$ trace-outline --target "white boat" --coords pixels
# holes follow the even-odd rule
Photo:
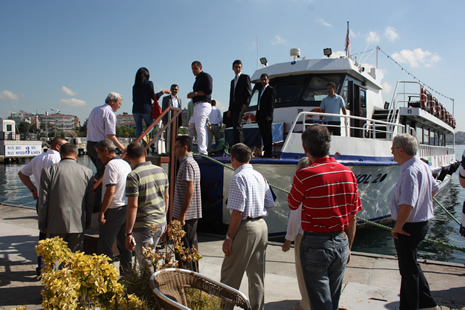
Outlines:
[[[381,94],[381,83],[383,76],[375,67],[367,71],[350,58],[342,57],[292,61],[266,66],[256,71],[251,78],[252,82],[257,84],[243,120],[253,124],[259,91],[260,75],[266,72],[270,79],[270,83],[276,90],[273,131],[275,158],[253,158],[251,162],[256,170],[262,173],[269,183],[284,190],[273,190],[277,196],[276,207],[271,209],[266,220],[268,224],[270,235],[279,235],[285,233],[289,211],[287,201],[287,193],[290,189],[298,160],[304,156],[301,139],[301,132],[308,126],[321,122],[319,117],[330,114],[318,113],[321,100],[327,96],[326,86],[327,82],[335,82],[337,86],[336,92],[344,98],[348,115],[341,115],[341,136],[332,136],[330,153],[336,160],[352,169],[357,178],[363,209],[357,216],[373,221],[380,221],[390,218],[390,206],[391,193],[399,174],[399,166],[393,159],[391,152],[392,139],[396,134],[406,132],[416,136],[420,144],[418,156],[430,166],[433,174],[440,180],[442,190],[450,179],[450,175],[459,166],[455,159],[454,148],[446,146],[446,134],[454,134],[455,121],[450,113],[419,82],[399,81],[396,86],[393,97],[390,103],[384,101]],[[229,223],[229,214],[225,203],[233,171],[203,158],[198,158],[202,173],[204,219],[203,223],[210,229],[218,231]],[[255,132],[257,125],[245,125],[245,131]],[[229,157],[214,157],[220,162],[229,164]]]

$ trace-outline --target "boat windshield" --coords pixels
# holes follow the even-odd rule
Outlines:
[[[329,82],[334,82],[337,86],[337,93],[341,89],[341,85],[344,80],[344,74],[324,74],[320,75],[311,75],[291,76],[275,78],[270,81],[270,85],[274,87],[276,92],[275,107],[300,106],[319,106],[322,99],[327,96],[326,84]],[[252,97],[249,108],[254,108],[257,104],[261,85],[257,83],[254,88]]]

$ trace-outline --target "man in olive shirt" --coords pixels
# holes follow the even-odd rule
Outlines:
[[[156,246],[160,238],[166,227],[166,212],[168,208],[169,196],[167,175],[162,168],[146,161],[146,152],[142,144],[137,142],[132,142],[127,149],[127,156],[131,164],[133,170],[127,175],[126,192],[128,199],[126,222],[126,247],[128,250],[135,251],[140,266],[144,266],[147,264],[142,252],[142,248],[151,245]],[[152,225],[158,227],[153,234]]]

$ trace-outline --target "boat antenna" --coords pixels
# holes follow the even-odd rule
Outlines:
[[[259,62],[260,64],[259,59],[259,48],[258,37],[256,38],[257,54],[257,71],[259,68]]]

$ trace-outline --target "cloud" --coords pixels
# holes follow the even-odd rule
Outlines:
[[[393,42],[397,39],[399,35],[398,34],[395,28],[388,26],[385,30],[384,36],[387,37],[388,41]]]
[[[283,45],[287,44],[287,40],[286,40],[282,37],[278,35],[276,35],[274,41],[272,41],[272,45]]]
[[[391,92],[393,88],[391,84],[388,82],[383,82],[382,85],[383,88],[382,91],[384,94],[387,94]]]
[[[67,87],[66,86],[62,86],[61,89],[64,93],[70,96],[75,96],[79,93],[74,91],[73,91]]]
[[[371,33],[370,31],[367,37],[367,44],[376,44],[380,42],[380,36],[375,32],[371,31]]]
[[[315,22],[327,27],[332,27],[332,24],[329,23],[324,20],[325,19],[319,18],[321,19],[316,19]]]
[[[413,67],[417,67],[421,65],[426,67],[430,67],[441,60],[440,56],[436,54],[432,54],[431,52],[422,50],[421,47],[413,50],[403,50],[399,52],[401,53],[396,53],[392,54],[392,58],[396,61],[400,63],[406,63]]]
[[[0,92],[0,100],[12,100],[16,101],[19,100],[19,95],[16,94],[10,91],[6,90]]]
[[[344,57],[346,56],[346,52],[342,50],[340,51],[334,51],[330,57],[331,58],[337,58]],[[326,56],[323,57],[326,58]]]
[[[68,99],[61,99],[59,102],[59,104],[67,106],[76,107],[82,107],[87,105],[86,101],[75,98],[72,98]]]

